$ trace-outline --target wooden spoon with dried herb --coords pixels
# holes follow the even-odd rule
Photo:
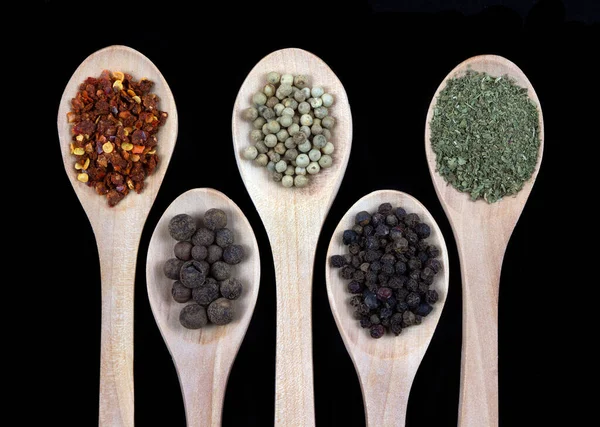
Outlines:
[[[483,55],[470,58],[453,69],[439,86],[431,102],[426,119],[425,146],[429,169],[436,192],[449,219],[458,247],[463,285],[463,336],[459,412],[459,426],[482,426],[498,426],[498,301],[500,276],[503,258],[508,242],[533,187],[542,159],[544,137],[543,120],[540,104],[534,89],[525,75],[514,63],[500,56]]]
[[[64,166],[69,180],[87,215],[95,236],[99,254],[102,285],[99,418],[99,426],[134,426],[133,343],[134,287],[138,246],[146,219],[160,188],[176,143],[178,128],[178,118],[174,98],[166,81],[156,66],[143,54],[126,46],[115,45],[96,51],[86,58],[75,71],[64,90],[60,103],[57,121],[58,131]],[[143,190],[138,194],[122,187],[114,191],[129,191],[128,195],[113,206],[109,206],[106,195],[97,195],[99,189],[86,185],[87,177],[97,175],[101,165],[96,164],[97,158],[78,166],[73,151],[73,124],[67,118],[80,85],[89,77],[97,78],[104,70],[129,74],[138,81],[145,78],[154,83],[152,91],[159,99],[158,108],[168,114],[168,118],[156,135],[157,145],[153,147],[159,160],[150,176],[145,177]],[[108,138],[103,149],[101,144],[90,147],[99,155],[110,155],[111,165],[106,169],[110,174],[118,170],[113,165],[123,164],[125,169],[134,169],[133,163],[124,159],[125,153],[116,154],[119,141]],[[106,105],[102,106],[98,100],[90,107],[108,111],[99,115],[97,124],[87,125],[94,134],[86,136],[91,139],[98,134],[98,122],[108,120],[111,112]],[[132,106],[144,104],[138,94],[122,94]],[[112,95],[114,90],[121,92],[121,87],[117,84],[103,89]],[[137,147],[143,147],[138,156],[144,156],[148,148],[136,140]],[[119,122],[118,110],[115,111],[113,124]],[[115,125],[115,132],[123,125]],[[74,247],[74,254],[82,249]],[[130,185],[124,180],[123,185]]]

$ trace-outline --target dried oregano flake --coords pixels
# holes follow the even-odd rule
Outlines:
[[[491,204],[506,196],[516,194],[531,177],[537,163],[540,142],[539,131],[539,113],[533,101],[528,97],[526,89],[519,86],[507,75],[495,77],[485,73],[468,70],[464,76],[450,79],[438,97],[430,124],[432,149],[436,154],[436,170],[446,181],[460,191],[469,193],[472,200],[483,199]]]

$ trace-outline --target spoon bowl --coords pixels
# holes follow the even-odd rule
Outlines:
[[[188,426],[195,427],[221,424],[223,399],[230,370],[246,332],[256,303],[260,281],[260,263],[259,250],[252,227],[238,206],[224,194],[214,189],[202,188],[187,191],[174,200],[157,223],[149,244],[146,267],[147,289],[152,312],[174,362],[181,385]],[[173,257],[173,248],[176,241],[169,235],[168,224],[171,218],[180,213],[186,213],[196,218],[202,216],[210,207],[225,210],[228,221],[227,226],[234,233],[234,241],[244,247],[246,256],[244,260],[235,266],[232,276],[241,280],[244,286],[242,295],[234,301],[236,313],[233,322],[221,326],[211,325],[195,330],[186,329],[179,323],[179,314],[184,305],[174,301],[171,292],[173,281],[165,276],[163,270],[164,262]]]
[[[363,395],[367,425],[372,426],[404,426],[408,399],[413,380],[435,331],[446,301],[449,281],[449,264],[445,241],[439,227],[430,213],[418,200],[408,194],[394,190],[379,190],[368,194],[357,201],[342,218],[334,231],[327,251],[326,278],[327,293],[334,318],[347,350],[351,357],[358,375]],[[439,298],[430,314],[422,319],[422,323],[403,329],[399,337],[388,333],[378,339],[371,338],[367,330],[360,327],[357,320],[353,317],[349,299],[351,295],[347,290],[347,280],[342,278],[337,268],[331,267],[329,260],[333,255],[342,255],[347,253],[347,247],[343,244],[342,237],[344,230],[350,229],[355,223],[355,215],[361,211],[373,212],[383,202],[389,202],[395,207],[403,207],[408,212],[418,213],[422,221],[430,225],[431,233],[428,241],[440,248],[442,268],[430,287],[438,292]]]
[[[289,48],[273,52],[260,60],[250,72],[240,88],[233,110],[232,129],[234,150],[241,177],[266,229],[273,253],[276,279],[277,318],[276,353],[275,424],[311,426],[315,424],[313,395],[311,301],[314,258],[320,231],[344,176],[350,153],[352,138],[352,118],[347,96],[343,85],[326,63],[313,54],[301,49]],[[319,85],[336,98],[330,110],[337,123],[332,131],[332,142],[335,146],[332,166],[311,177],[308,186],[287,188],[269,178],[266,168],[257,166],[254,162],[241,158],[242,150],[250,144],[251,123],[242,118],[241,113],[251,105],[252,95],[263,88],[269,71],[307,75],[310,85]]]
[[[126,46],[115,45],[96,51],[85,59],[76,70],[67,84],[60,101],[57,122],[59,139],[65,170],[76,194],[88,217],[96,239],[100,260],[102,291],[99,420],[100,426],[133,426],[134,419],[133,362],[133,306],[135,275],[138,247],[145,222],[165,175],[177,139],[178,123],[176,105],[168,84],[156,66],[143,54]],[[66,119],[71,107],[71,99],[75,97],[79,86],[88,77],[98,77],[103,70],[119,71],[130,74],[137,80],[146,77],[155,83],[152,90],[159,98],[159,109],[168,113],[168,118],[157,134],[158,143],[156,147],[159,161],[154,173],[146,178],[143,190],[139,195],[132,191],[114,207],[109,207],[106,198],[100,196],[91,188],[76,179],[75,158],[70,152],[71,126]]]
[[[425,149],[429,170],[437,195],[448,218],[457,244],[461,266],[463,305],[463,318],[461,380],[458,421],[460,426],[498,426],[498,308],[499,282],[503,257],[509,240],[533,187],[542,159],[544,140],[543,118],[539,101],[533,87],[523,72],[511,61],[497,55],[482,55],[470,58],[454,68],[440,85],[434,95],[427,114],[425,133]],[[443,90],[448,80],[463,75],[468,69],[496,76],[509,76],[520,86],[527,89],[528,96],[537,106],[539,113],[539,130],[540,144],[537,163],[532,176],[518,193],[491,204],[483,200],[472,201],[468,194],[460,192],[446,182],[436,171],[436,156],[431,147],[430,123],[439,93]]]

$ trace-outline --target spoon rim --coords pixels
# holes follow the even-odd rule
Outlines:
[[[404,358],[421,352],[423,356],[433,337],[445,308],[449,290],[449,261],[447,245],[443,234],[435,218],[422,202],[409,193],[390,188],[376,190],[366,194],[355,201],[351,207],[344,213],[333,232],[327,249],[325,274],[327,294],[331,310],[339,332],[348,351],[354,360],[359,355],[366,355],[370,358],[384,360]],[[377,200],[380,198],[397,206],[412,204],[417,208],[411,208],[410,212],[418,213],[421,218],[426,220],[435,235],[435,244],[440,248],[442,267],[441,274],[436,278],[434,287],[438,292],[439,298],[434,307],[434,311],[423,319],[423,323],[404,329],[399,336],[391,336],[388,331],[382,338],[376,339],[368,337],[361,339],[361,335],[367,334],[367,330],[360,327],[349,313],[348,302],[339,298],[352,296],[346,291],[336,298],[333,291],[333,275],[339,270],[332,267],[329,262],[331,256],[340,253],[333,250],[336,245],[335,240],[340,238],[342,232],[354,224],[353,217],[361,210],[372,212],[377,208]],[[386,354],[386,350],[391,350],[392,354]],[[407,346],[407,340],[411,340],[411,344]],[[364,208],[367,203],[370,209]],[[352,335],[357,336],[353,340]],[[375,348],[374,352],[369,350]]]
[[[430,101],[426,116],[424,141],[425,151],[429,172],[433,182],[436,193],[448,216],[452,218],[454,210],[450,208],[448,198],[455,198],[463,202],[462,207],[470,207],[474,210],[483,206],[489,209],[495,209],[510,204],[514,205],[514,210],[521,212],[533,188],[540,170],[543,156],[545,135],[543,113],[541,104],[533,85],[526,75],[515,63],[503,56],[494,54],[481,54],[469,57],[458,64],[445,76],[437,87]],[[537,108],[539,120],[538,132],[539,142],[537,161],[532,174],[525,182],[521,190],[512,195],[508,195],[493,203],[489,203],[482,198],[471,200],[468,193],[460,191],[446,181],[437,171],[437,156],[431,146],[431,140],[430,123],[433,117],[433,113],[439,94],[446,86],[448,80],[462,75],[469,69],[478,70],[473,67],[486,62],[497,64],[506,70],[502,75],[508,74],[520,87],[527,89],[529,98]],[[443,193],[449,189],[451,196]],[[523,80],[524,86],[515,80]]]

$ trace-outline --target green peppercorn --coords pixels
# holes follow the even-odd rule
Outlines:
[[[274,85],[269,83],[263,87],[263,92],[268,98],[274,96],[275,94],[276,89]]]
[[[307,76],[303,75],[296,75],[294,78],[294,85],[300,89],[306,88],[308,84],[308,80]]]
[[[287,73],[282,75],[281,76],[280,82],[282,86],[283,85],[285,84],[291,86],[294,84],[294,76],[291,74]]]
[[[274,71],[272,71],[267,74],[267,78],[266,78],[268,83],[275,85],[279,83],[281,77],[279,73]]]
[[[267,96],[263,93],[262,92],[258,92],[253,96],[252,100],[254,104],[259,105],[263,105],[265,104],[267,100]]]
[[[269,161],[267,165],[267,170],[272,173],[275,172],[275,162],[271,161]]]
[[[315,109],[314,112],[315,117],[322,119],[328,116],[328,109],[325,107],[322,106]]]
[[[249,146],[245,148],[243,152],[243,157],[248,160],[252,160],[256,158],[258,155],[258,151],[256,147],[254,146]]]
[[[332,136],[330,129],[323,128],[322,135],[325,136],[326,140],[331,140]]]
[[[307,153],[312,149],[312,145],[310,141],[307,139],[302,143],[298,145],[298,150],[303,153]]]
[[[296,176],[297,175],[306,175],[307,172],[305,167],[296,166],[295,169]]]
[[[280,131],[280,124],[275,120],[269,120],[267,123],[267,128],[271,134],[275,134]]]
[[[275,163],[279,162],[281,159],[281,155],[277,153],[273,150],[270,150],[267,154],[267,155],[272,162]]]
[[[292,108],[293,110],[297,109],[298,105],[298,103],[295,99],[291,98],[287,98],[283,100],[283,105],[287,108]]]
[[[289,115],[285,114],[287,115],[281,115],[281,117],[279,117],[279,122],[281,127],[286,128],[290,127],[293,123],[293,116]],[[285,132],[289,137],[289,130],[285,131],[286,130],[279,131],[281,132]]]
[[[287,167],[287,162],[286,164],[285,160],[280,160],[275,166],[275,170],[278,172],[282,173],[286,171]]]
[[[331,107],[333,105],[334,101],[333,95],[332,95],[328,93],[324,93],[321,97],[323,104],[323,106],[327,107]]]
[[[318,162],[321,168],[328,168],[332,166],[332,160],[331,156],[327,155],[322,155]]]
[[[279,103],[279,99],[277,97],[273,96],[269,98],[268,99],[265,105],[270,108],[272,109]]]
[[[311,126],[313,123],[313,117],[309,114],[303,114],[300,119],[300,123],[304,126]]]
[[[308,178],[304,175],[297,175],[294,179],[294,185],[297,187],[301,188],[307,186],[309,181]]]
[[[331,129],[335,124],[335,120],[334,118],[330,116],[327,116],[322,119],[321,126],[324,128]]]
[[[311,90],[311,96],[314,98],[319,98],[324,94],[324,90],[322,87],[318,86],[314,86]]]
[[[292,86],[287,84],[281,84],[277,89],[276,93],[276,97],[282,100],[289,96],[292,92]]]
[[[287,130],[283,129],[281,129],[276,135],[278,141],[282,143],[289,137]],[[287,117],[289,116],[284,116]],[[283,154],[282,152],[281,154]],[[283,144],[282,145],[283,147]]]
[[[265,123],[266,125],[266,120],[262,117],[258,117],[257,119],[253,121],[253,128],[256,129],[261,130],[264,125]]]
[[[243,113],[243,118],[248,121],[253,121],[257,119],[258,117],[258,110],[254,107],[250,107],[246,109],[245,109]]]
[[[295,173],[295,168],[294,166],[290,164],[289,166],[288,164],[284,173],[285,175],[289,175],[293,176]]]
[[[299,154],[296,159],[296,162],[297,166],[302,167],[307,167],[310,163],[310,158],[305,154]]]
[[[318,163],[313,161],[306,167],[306,170],[309,174],[314,175],[316,174],[320,171],[320,167]]]
[[[334,146],[331,142],[327,142],[321,149],[322,154],[328,155],[332,154],[334,150]]]
[[[283,174],[279,172],[276,171],[271,174],[271,176],[272,180],[276,182],[280,182],[283,178]]]
[[[288,174],[286,174],[286,175],[282,177],[281,182],[283,186],[287,188],[292,187],[294,183],[294,179],[292,175]]]
[[[323,130],[323,129],[320,123],[316,123],[316,121],[313,121],[313,124],[310,129],[311,129],[311,134],[314,135],[318,135],[322,134]]]
[[[273,107],[273,108],[277,116],[281,116],[283,111],[285,108],[283,104],[279,103]]]
[[[295,160],[299,154],[297,149],[293,148],[289,148],[284,154],[284,159],[290,161]]]
[[[304,102],[300,102],[297,108],[298,112],[302,115],[304,114],[308,114],[311,110],[311,107],[309,103],[305,101]]]
[[[314,146],[314,147],[319,149],[324,147],[327,143],[325,136],[321,135],[315,135],[312,142]]]
[[[265,166],[268,164],[269,160],[266,154],[265,153],[261,153],[256,157],[254,161],[259,165],[261,166]]]
[[[294,93],[294,99],[299,103],[304,102],[307,98],[306,99],[306,94],[301,90],[299,90]]]
[[[309,151],[308,154],[309,157],[312,162],[317,162],[320,158],[322,154],[321,151],[315,148]]]
[[[322,106],[322,102],[321,98],[316,98],[312,97],[308,99],[308,102],[313,109],[316,109]]]

